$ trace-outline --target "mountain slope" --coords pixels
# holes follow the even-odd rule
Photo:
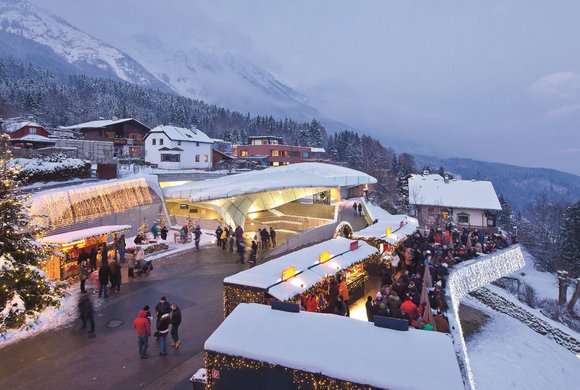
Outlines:
[[[97,77],[108,77],[130,82],[140,85],[168,90],[168,87],[132,58],[119,50],[96,39],[72,26],[65,21],[24,1],[12,0],[0,0],[0,54],[8,55],[63,73],[80,73]]]

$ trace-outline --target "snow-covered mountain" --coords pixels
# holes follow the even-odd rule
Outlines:
[[[81,73],[93,76],[114,78],[145,86],[168,89],[167,87],[130,56],[72,26],[67,22],[45,10],[40,9],[25,1],[13,0],[0,0],[0,55],[7,55],[58,71],[66,73]]]
[[[332,126],[333,122],[322,118],[319,112],[307,104],[307,98],[283,83],[270,73],[247,59],[226,52],[213,49],[201,49],[191,44],[178,49],[173,45],[165,44],[152,34],[143,34],[123,39],[127,43],[122,51],[80,30],[59,17],[24,0],[0,0],[0,56],[11,56],[60,73],[80,73],[92,76],[118,79],[141,85],[175,92],[182,95],[243,112],[281,117],[290,117],[299,121],[307,121],[316,118]]]
[[[213,49],[201,48],[190,42],[184,44],[178,48],[175,43],[164,42],[152,34],[142,33],[133,37],[124,46],[134,57],[161,80],[172,87],[181,95],[224,106],[238,111],[282,117],[288,116],[298,120],[308,120],[321,117],[318,111],[309,105],[306,97],[278,80],[275,76],[247,59],[229,52]]]

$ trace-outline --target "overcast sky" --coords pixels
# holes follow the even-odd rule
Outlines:
[[[253,1],[137,0],[31,0],[34,4],[50,10],[81,29],[130,53],[130,38],[144,31],[172,39],[178,45],[190,41],[205,49],[227,51],[247,57],[310,98],[310,103],[328,117],[344,122],[379,138],[388,146],[438,155],[465,157],[530,166],[543,166],[580,174],[580,0],[558,2],[493,0],[483,1],[387,1],[257,0]]]

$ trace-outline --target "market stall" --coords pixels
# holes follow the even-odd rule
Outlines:
[[[108,243],[109,237],[122,233],[131,229],[132,225],[109,225],[73,231],[61,234],[45,236],[38,240],[42,244],[51,247],[54,253],[48,260],[40,264],[40,268],[44,270],[49,278],[64,280],[77,275],[79,271],[79,266],[78,261],[79,255],[83,249],[89,254],[92,248],[97,248],[100,264],[101,248],[103,243]],[[114,256],[116,250],[112,242],[109,246],[109,256]]]
[[[204,346],[207,377],[207,389],[329,389],[407,389],[414,390],[436,388],[451,390],[461,390],[465,388],[456,357],[452,338],[447,334],[416,330],[400,331],[374,326],[371,322],[353,320],[343,317],[301,311],[296,313],[275,310],[266,305],[252,304],[240,304],[222,323],[205,342]],[[388,351],[395,351],[396,358],[388,359]]]
[[[328,278],[339,274],[346,277],[346,283],[353,300],[364,294],[364,284],[367,278],[366,265],[378,261],[378,253],[377,249],[362,241],[355,241],[339,237],[293,252],[231,276],[224,279],[224,312],[225,316],[229,315],[239,303],[256,303],[269,304],[272,300],[287,301],[295,301],[312,292],[317,293],[328,282]]]

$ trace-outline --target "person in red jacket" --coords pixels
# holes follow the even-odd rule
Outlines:
[[[343,276],[341,279],[341,281],[338,286],[339,295],[342,296],[344,302],[346,306],[346,316],[350,316],[349,303],[349,293],[348,288],[346,284],[346,278]]]
[[[402,311],[406,311],[404,312],[408,313],[410,318],[413,319],[417,313],[417,306],[410,300],[406,300],[401,304],[400,309]]]
[[[306,311],[311,312],[316,312],[318,311],[317,302],[316,296],[313,294],[311,293],[307,296],[306,301]]]
[[[139,353],[141,359],[146,359],[148,354],[146,354],[148,347],[148,338],[151,334],[151,328],[149,320],[147,318],[147,312],[144,310],[140,310],[138,316],[133,322],[133,326],[138,336]]]

